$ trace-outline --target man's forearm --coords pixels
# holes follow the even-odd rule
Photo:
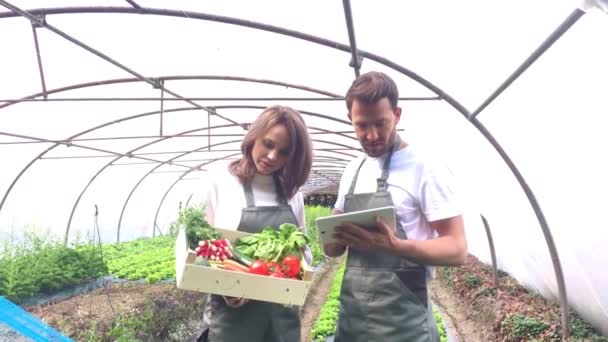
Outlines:
[[[460,265],[464,263],[467,252],[466,242],[451,236],[444,236],[429,240],[398,240],[392,251],[392,253],[406,258],[418,263],[426,265]]]

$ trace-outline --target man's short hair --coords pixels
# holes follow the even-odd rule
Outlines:
[[[393,108],[397,107],[399,95],[396,83],[387,75],[381,72],[372,71],[361,75],[355,80],[347,91],[346,98],[347,107],[350,113],[354,100],[357,100],[366,104],[372,104],[377,102],[386,97],[389,101],[392,109]]]

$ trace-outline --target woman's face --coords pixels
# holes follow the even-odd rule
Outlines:
[[[290,140],[286,127],[282,124],[277,124],[268,129],[262,136],[255,140],[252,152],[252,156],[257,172],[264,175],[269,175],[279,170],[285,166],[289,153],[290,146],[289,145]]]

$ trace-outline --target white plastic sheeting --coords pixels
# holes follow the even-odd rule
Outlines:
[[[550,225],[563,266],[570,304],[604,334],[608,334],[608,275],[598,271],[608,263],[608,255],[601,248],[608,243],[607,227],[602,215],[608,190],[605,129],[608,46],[603,43],[608,32],[608,16],[592,9],[516,81],[478,116],[480,121],[492,132],[530,184]],[[192,106],[184,101],[166,100],[163,105],[162,135],[190,134],[138,148],[161,138],[161,121],[158,113],[122,122],[76,137],[71,147],[58,146],[32,165],[13,187],[0,211],[0,240],[28,226],[64,234],[72,210],[71,234],[91,234],[95,204],[99,209],[99,224],[104,241],[115,240],[122,207],[121,240],[152,234],[154,220],[164,232],[175,217],[179,205],[199,200],[205,181],[205,166],[175,183],[187,168],[219,159],[237,158],[241,128],[201,110],[180,110]],[[181,17],[128,14],[47,14],[46,22],[146,77],[192,76],[230,76],[278,81],[310,87],[342,96],[354,76],[349,53],[269,32],[203,20],[187,19],[189,11],[239,18],[274,25],[349,44],[341,2],[233,1],[212,2],[139,0],[140,6],[185,11]],[[351,1],[358,48],[382,56],[423,76],[473,112],[580,3],[571,1],[489,1],[426,2]],[[467,232],[471,252],[489,263],[489,248],[478,214],[487,217],[495,240],[499,267],[548,297],[558,297],[555,275],[540,226],[520,186],[494,149],[466,119],[445,101],[403,101],[404,117],[400,126],[411,143],[442,155],[461,179],[468,205]],[[4,194],[23,167],[53,143],[35,141],[27,137],[62,140],[99,125],[130,116],[160,111],[160,100],[141,101],[87,101],[25,102],[0,109],[0,132],[18,134],[19,138],[0,134],[0,195]],[[48,98],[159,98],[162,92],[143,82],[101,84],[106,80],[135,77],[42,27],[37,32],[47,90],[89,82],[99,85],[52,94]],[[0,101],[24,97],[42,91],[31,24],[19,17],[0,19]],[[317,149],[312,183],[327,186],[336,180],[321,165],[341,166],[359,153],[349,124],[305,115]],[[203,79],[182,80],[173,78],[164,82],[167,89],[185,97],[321,97],[326,96],[280,85]],[[265,106],[281,102],[300,110],[347,120],[343,101],[264,101],[196,100],[201,106]],[[361,71],[378,70],[388,72],[399,84],[402,97],[430,97],[436,95],[405,76],[366,58]],[[219,108],[218,113],[239,123],[251,122],[261,108]],[[47,1],[17,0],[10,2],[23,9],[48,7]],[[174,160],[174,165],[161,165],[142,181],[124,206],[132,189],[157,163],[194,150]],[[88,1],[86,6],[131,7],[126,1]],[[116,159],[104,151],[132,152],[137,157]],[[79,1],[53,1],[53,7],[83,6]],[[322,131],[345,132],[342,137]],[[93,181],[93,175],[108,165]],[[91,183],[77,203],[77,197]]]

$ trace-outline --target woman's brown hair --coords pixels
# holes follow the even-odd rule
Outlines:
[[[251,125],[241,144],[242,158],[230,163],[229,168],[231,174],[237,177],[244,184],[251,182],[255,174],[256,170],[252,155],[252,151],[256,140],[264,135],[268,130],[276,125],[284,125],[289,135],[289,152],[285,166],[274,174],[278,179],[281,186],[278,190],[280,195],[286,199],[293,197],[301,186],[306,182],[309,176],[312,164],[312,146],[306,125],[299,112],[287,106],[273,106],[264,110]]]

